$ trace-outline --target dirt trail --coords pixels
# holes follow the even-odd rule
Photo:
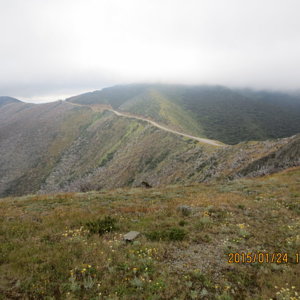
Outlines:
[[[201,138],[190,135],[171,129],[160,124],[156,122],[140,116],[129,114],[131,113],[117,111],[112,108],[111,106],[107,105],[89,105],[79,104],[71,102],[66,101],[66,103],[67,103],[78,106],[88,107],[95,111],[100,112],[98,111],[108,110],[119,116],[141,120],[149,123],[154,126],[163,130],[169,132],[182,136],[198,141],[204,143],[220,147],[225,145],[218,141],[202,138]]]

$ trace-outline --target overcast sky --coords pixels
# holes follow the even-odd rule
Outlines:
[[[230,86],[276,89],[300,89],[300,0],[294,0],[0,0],[0,95],[9,95],[33,101],[48,101],[112,85],[136,82],[157,82],[195,84],[218,84]]]

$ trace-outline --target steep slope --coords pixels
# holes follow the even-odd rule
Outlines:
[[[76,108],[62,102],[57,102],[41,105],[25,104],[23,102],[6,105],[0,108],[0,190],[0,195],[20,194],[36,192],[49,173],[51,169],[57,162],[61,155],[80,134],[82,128],[88,124],[93,120],[91,110],[86,108]]]
[[[285,144],[278,150],[274,151],[267,155],[257,160],[252,162],[240,171],[238,172],[237,176],[249,176],[254,177],[277,172],[283,169],[291,167],[300,166],[300,134],[291,139],[289,143]]]
[[[97,189],[130,185],[139,185],[142,181],[146,180],[155,185],[174,181],[177,177],[182,178],[181,170],[183,166],[183,162],[176,162],[176,157],[180,157],[184,153],[195,147],[197,143],[192,142],[190,143],[183,138],[177,135],[163,131],[145,122],[119,117],[110,112],[104,112],[99,115],[99,119],[90,126],[86,128],[85,132],[81,135],[61,157],[60,161],[49,175],[42,188],[42,192],[49,192],[55,190],[74,191]],[[205,148],[208,152],[211,146],[198,144],[199,149]],[[154,144],[153,141],[159,141]]]
[[[186,108],[195,112],[199,121],[205,120],[202,125],[207,137],[223,141],[224,143],[233,144],[243,141],[252,140],[264,140],[270,138],[278,138],[290,136],[300,132],[300,98],[294,98],[280,93],[268,92],[261,93],[252,91],[247,94],[221,87],[210,87],[202,88],[196,87],[185,92],[184,99]]]
[[[218,86],[194,86],[172,85],[141,85],[117,86],[70,98],[68,101],[85,104],[109,104],[115,109],[145,116],[179,131],[198,136],[221,141],[227,144],[235,144],[242,141],[255,140],[264,140],[270,138],[278,138],[290,136],[300,132],[300,97],[286,94],[266,91],[262,92],[247,90],[236,90]]]
[[[273,140],[244,142],[237,145],[224,147],[218,149],[210,156],[208,160],[201,163],[196,169],[197,172],[190,174],[192,181],[204,181],[208,181],[214,178],[225,179],[231,179],[241,177],[252,177],[275,173],[279,171],[290,167],[299,166],[300,162],[299,150],[300,144],[300,134],[287,138]]]
[[[219,147],[174,133],[137,118],[119,115],[98,106],[84,105],[60,101],[52,103],[36,105],[14,101],[0,107],[0,197],[11,195],[20,195],[32,193],[48,193],[66,191],[84,191],[127,186],[140,186],[144,180],[153,186],[168,184],[201,182],[221,178],[230,179],[242,176],[253,176],[271,173],[292,166],[299,166],[299,135],[288,138],[259,142],[245,142],[232,146]],[[162,96],[162,91],[157,92],[152,89],[144,93],[145,97],[155,97],[160,107],[176,107],[168,117],[175,116],[179,105]],[[121,104],[135,110],[134,99]],[[179,111],[179,116],[186,116],[181,111]]]
[[[173,182],[177,179],[182,177],[181,167],[183,162],[176,162],[176,158],[195,147],[206,149],[205,153],[214,147],[191,141],[183,137],[161,130],[142,121],[119,117],[110,112],[96,112],[88,107],[76,106],[63,102],[37,105],[20,103],[5,106],[0,109],[0,196],[34,193],[38,191],[47,192],[73,190],[99,189],[105,187],[125,186],[133,184],[137,185],[146,178],[154,184]],[[153,140],[159,142],[153,144]]]

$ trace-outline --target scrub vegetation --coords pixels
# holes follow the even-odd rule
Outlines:
[[[300,167],[260,178],[185,185],[173,185],[149,189],[139,188],[127,188],[79,193],[66,193],[4,198],[0,200],[0,299],[299,299],[300,291],[299,287],[300,265],[297,259],[300,242],[300,195],[299,191]],[[264,262],[242,263],[236,255],[236,263],[228,263],[230,253],[251,253],[264,253]],[[266,262],[266,253],[287,253],[288,261]],[[123,235],[129,231],[138,231],[142,233],[132,242],[123,242]]]

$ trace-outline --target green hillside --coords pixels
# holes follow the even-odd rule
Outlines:
[[[245,142],[232,146],[214,146],[175,134],[156,127],[147,122],[130,117],[117,116],[111,111],[95,109],[89,105],[81,106],[61,101],[45,104],[26,104],[19,101],[3,105],[0,109],[0,196],[61,192],[77,192],[129,186],[134,187],[140,186],[143,181],[153,186],[172,184],[201,182],[224,178],[233,178],[241,176],[255,176],[272,173],[290,167],[299,165],[300,134],[289,138],[258,142]],[[163,96],[163,91],[149,90],[142,97],[134,98],[122,105],[133,113],[139,114],[144,111],[151,118],[160,118],[159,123],[166,123],[168,127],[178,127],[180,131],[197,130],[196,121],[188,118],[188,112],[180,109],[179,104]],[[159,109],[159,114],[151,110],[156,104]],[[142,106],[150,100],[150,105]],[[156,102],[152,105],[154,97]]]
[[[175,96],[170,96],[155,88],[148,88],[145,92],[138,95],[122,104],[118,109],[120,110],[129,112],[137,115],[141,115],[154,120],[171,128],[197,136],[201,137],[205,137],[204,133],[196,119],[192,117],[192,113],[186,110],[182,109],[182,106],[176,100]]]
[[[266,91],[260,92],[245,90],[231,89],[218,86],[151,85],[132,85],[118,86],[66,99],[72,102],[84,104],[95,104],[99,103],[110,104],[113,108],[145,116],[175,129],[183,131],[188,134],[195,135],[221,141],[227,144],[235,144],[242,141],[257,140],[264,140],[270,138],[278,138],[290,136],[300,132],[300,97],[286,94]]]

